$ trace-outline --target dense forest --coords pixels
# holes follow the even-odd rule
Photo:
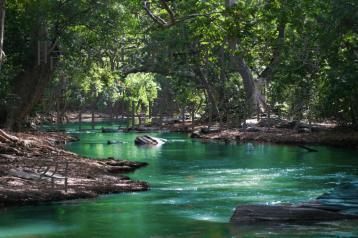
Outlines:
[[[210,237],[358,237],[358,0],[0,0],[0,237]]]
[[[88,111],[105,112],[113,115],[143,115],[160,118],[181,113],[209,122],[215,121],[227,126],[239,126],[246,118],[263,115],[269,117],[273,115],[299,121],[332,121],[338,124],[357,126],[358,121],[357,40],[357,2],[353,0],[316,0],[312,1],[298,0],[226,0],[186,1],[162,0],[156,1],[144,0],[102,1],[88,0],[74,1],[60,0],[56,1],[38,0],[2,0],[0,4],[1,36],[0,102],[1,108],[0,121],[2,126],[16,130],[24,126],[29,116],[37,112],[56,112],[61,123],[66,111]]]

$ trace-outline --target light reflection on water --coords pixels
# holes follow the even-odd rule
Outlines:
[[[149,166],[129,175],[134,179],[148,181],[151,185],[151,190],[143,193],[133,193],[104,196],[94,200],[84,200],[8,209],[7,212],[0,213],[0,237],[124,237],[128,238],[133,237],[347,237],[358,236],[358,225],[357,221],[343,222],[335,222],[306,225],[287,225],[271,226],[256,224],[252,226],[236,226],[228,223],[236,205],[257,203],[266,204],[297,203],[312,199],[331,189],[340,182],[357,179],[358,158],[356,151],[318,147],[319,153],[308,153],[299,148],[288,146],[260,145],[230,145],[203,143],[189,139],[186,135],[174,133],[150,133],[151,135],[168,139],[168,143],[160,147],[152,148],[139,148],[134,146],[135,133],[99,133],[99,128],[103,125],[97,125],[97,131],[88,130],[89,133],[77,133],[81,141],[67,145],[68,149],[82,155],[100,158],[112,157],[149,162]],[[114,140],[124,142],[117,145],[106,145],[107,140]],[[70,125],[69,129],[74,132],[76,128]],[[113,125],[113,129],[119,126]]]

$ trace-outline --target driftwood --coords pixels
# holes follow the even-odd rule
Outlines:
[[[153,137],[146,135],[142,136],[140,136],[136,137],[135,142],[135,144],[140,146],[141,145],[149,145],[154,146],[163,144],[167,141],[166,140],[159,138]]]

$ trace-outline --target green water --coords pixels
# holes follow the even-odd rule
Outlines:
[[[358,237],[358,221],[329,222],[301,225],[279,225],[275,226],[265,225],[239,226],[233,225],[228,222],[236,205],[257,203],[266,204],[295,203],[312,199],[331,189],[340,182],[358,179],[358,151],[344,149],[317,147],[319,153],[308,153],[304,150],[296,147],[261,144],[226,145],[222,144],[204,143],[190,139],[187,135],[174,133],[149,133],[169,140],[159,148],[137,148],[132,142],[138,134],[132,133],[116,133],[104,134],[89,130],[78,134],[76,130],[76,124],[67,126],[67,130],[76,133],[82,141],[67,145],[67,149],[85,156],[100,158],[112,156],[117,158],[149,162],[149,166],[129,175],[133,179],[143,180],[150,183],[151,189],[146,192],[109,195],[90,200],[81,200],[43,205],[12,208],[0,212],[0,237],[122,237],[126,238],[137,237],[239,237]],[[106,145],[107,140],[119,140],[127,143],[116,145]]]

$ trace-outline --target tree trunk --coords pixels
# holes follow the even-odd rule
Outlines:
[[[240,74],[243,80],[244,87],[249,114],[254,112],[258,104],[264,108],[265,110],[266,106],[265,101],[261,93],[257,90],[251,70],[247,64],[242,56],[230,52],[230,64],[232,69]],[[228,40],[229,50],[234,53],[237,49],[238,39],[233,37],[229,37]],[[237,0],[225,0],[225,7],[228,9],[232,8],[236,3]]]
[[[4,35],[5,31],[4,27],[5,23],[5,0],[0,0],[0,71],[1,69],[2,62],[3,60],[5,55],[3,49]]]
[[[93,101],[91,107],[91,119],[92,129],[95,129],[95,101]]]
[[[82,108],[80,108],[78,117],[79,127],[79,131],[81,131],[82,127]]]
[[[138,114],[137,115],[139,124],[139,128],[142,124],[142,119],[141,115],[142,109],[141,100],[139,100],[137,106]]]
[[[47,41],[42,42],[42,44],[38,44],[38,42],[34,40],[32,44],[33,53],[37,52],[38,58],[32,57],[32,65],[29,65],[15,78],[13,86],[13,93],[14,101],[7,110],[7,116],[6,127],[15,131],[21,129],[21,128],[27,117],[31,112],[34,106],[38,103],[42,96],[44,91],[46,88],[52,77],[53,69],[49,63],[48,57],[56,45],[56,41],[50,46]],[[48,39],[48,34],[47,29],[45,24],[38,25],[37,39]]]
[[[52,73],[48,64],[35,65],[31,70],[27,70],[23,72],[15,78],[14,96],[16,100],[12,106],[8,109],[7,128],[17,131],[17,130],[21,129],[22,125],[26,118],[30,113],[35,104],[41,99],[43,92],[51,79]]]
[[[91,114],[91,119],[92,129],[95,129],[95,114],[94,109],[92,109]]]
[[[114,119],[114,103],[110,103],[110,122],[113,123]]]
[[[181,110],[181,112],[182,122],[185,123],[185,108],[184,106]]]
[[[136,106],[135,105],[135,101],[132,101],[132,125],[131,125],[133,129],[135,125],[135,110]]]
[[[149,118],[150,122],[152,118],[152,111],[153,105],[152,101],[149,101]]]

